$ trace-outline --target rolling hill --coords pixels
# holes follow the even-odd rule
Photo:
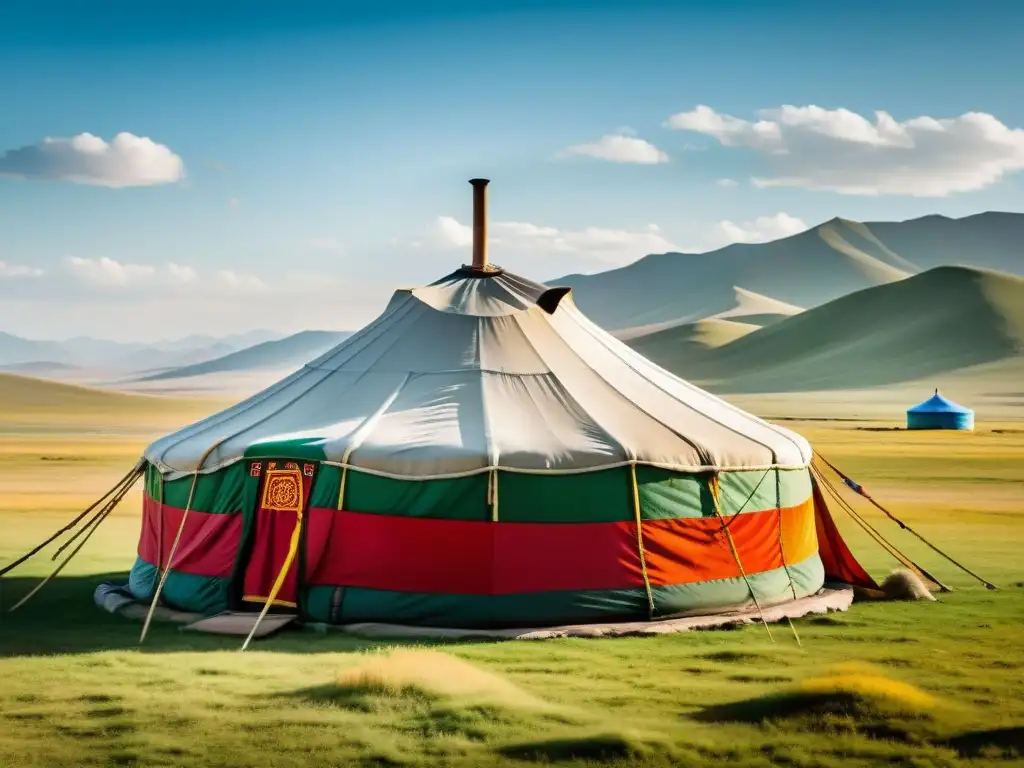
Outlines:
[[[890,283],[943,264],[962,264],[1024,275],[1024,214],[990,213],[958,219],[931,216],[902,222],[864,223],[836,218],[791,237],[762,244],[736,244],[705,254],[666,253],[647,256],[625,267],[591,275],[570,275],[548,283],[572,286],[576,303],[599,324],[612,331],[664,323],[682,324],[710,317],[723,317],[735,304],[735,285],[774,300],[803,307],[816,307],[857,290]]]
[[[694,332],[719,336],[731,325],[740,325],[750,330],[770,324],[803,311],[800,307],[776,300],[739,287],[734,287],[735,301],[732,307],[702,320],[670,320],[663,322],[631,327],[612,332],[615,336],[622,340],[629,340],[683,326],[703,323],[703,332],[695,327]],[[724,325],[708,324],[712,320],[731,321]],[[712,331],[717,327],[718,331]]]
[[[352,332],[304,331],[282,339],[264,342],[215,359],[196,364],[164,370],[139,378],[138,381],[156,381],[188,378],[222,373],[247,372],[270,369],[298,368],[350,336]]]
[[[939,267],[900,281],[858,291],[719,345],[697,344],[688,325],[628,341],[635,349],[671,371],[721,392],[772,392],[871,387],[911,381],[985,365],[997,372],[999,362],[1017,364],[1024,355],[1024,278],[990,270],[962,267]]]
[[[144,429],[156,426],[164,428],[189,422],[215,411],[223,403],[213,398],[176,398],[124,393],[46,380],[18,374],[0,373],[0,427],[31,425],[33,430],[46,423],[58,424],[63,429],[83,421],[93,425],[103,423],[111,427],[127,426]]]
[[[757,325],[717,318],[711,318],[687,323],[673,324],[659,330],[650,331],[635,336],[628,334],[616,334],[620,338],[646,357],[666,367],[662,361],[666,360],[675,363],[692,359],[703,359],[703,353],[729,344],[759,329]]]

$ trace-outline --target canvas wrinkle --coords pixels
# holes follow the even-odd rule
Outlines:
[[[342,348],[334,350],[328,360],[315,366],[332,372],[360,370],[352,364],[364,355],[371,360],[364,370],[376,364],[392,349],[405,338],[405,332],[409,326],[415,327],[426,313],[425,309],[410,302],[399,309],[388,323],[378,328],[376,333],[361,338],[363,343],[347,345],[343,343]],[[377,349],[378,342],[384,345],[382,350]],[[348,353],[342,359],[337,358],[343,353]],[[375,357],[373,352],[380,352]]]
[[[236,440],[244,433],[267,421],[274,416],[278,415],[286,408],[298,401],[298,399],[314,389],[325,381],[331,379],[331,374],[329,374],[309,388],[303,395],[298,396],[279,408],[276,412],[231,436],[230,440]],[[355,378],[348,389],[352,388],[365,376],[365,372]],[[244,456],[244,449],[239,455]]]
[[[401,395],[377,424],[372,434],[350,458],[349,463],[354,468],[377,468],[413,476],[455,472],[468,469],[484,471],[488,468],[482,428],[479,422],[480,413],[478,373],[465,371],[457,374],[443,386],[430,382],[428,377],[413,375]]]
[[[525,318],[516,318],[515,326],[534,354],[544,365],[550,373],[543,378],[548,381],[554,382],[561,393],[563,403],[571,407],[571,411],[583,415],[578,424],[584,432],[589,431],[592,439],[599,444],[606,447],[611,455],[622,456],[628,461],[636,460],[635,454],[625,442],[620,440],[601,424],[572,393],[553,370],[550,363],[545,357],[523,325]],[[546,315],[538,317],[544,327],[550,327]],[[593,438],[598,434],[604,437],[599,441]]]
[[[219,470],[242,458],[244,454],[240,453],[228,458],[221,458],[218,454],[229,441],[233,440],[251,428],[265,422],[282,410],[279,408],[258,419],[251,424],[217,439],[204,449],[202,456],[208,458],[207,454],[216,457],[214,462],[206,466],[205,471],[202,466],[205,462],[201,460],[197,461],[198,466],[190,470],[175,470],[182,475],[208,474]],[[297,401],[328,377],[324,376],[294,397],[289,403]],[[294,383],[300,381],[301,377],[296,379]],[[227,420],[227,425],[232,420]]]
[[[522,328],[523,322],[537,322],[539,310],[510,317],[481,318],[479,326],[480,336],[480,347],[479,364],[480,370],[524,376],[550,374],[550,368],[539,355]]]
[[[570,345],[567,341],[548,320],[544,326],[554,339],[565,348],[566,352],[592,373],[594,377],[604,385],[604,389],[615,398],[626,404],[628,410],[641,413],[651,421],[659,425],[691,448],[703,465],[713,466],[708,461],[711,457],[709,453],[699,445],[663,420],[657,417],[630,398],[603,375],[589,361]],[[623,448],[630,461],[638,461],[638,452],[635,447],[618,438],[614,438],[619,445]],[[549,361],[541,355],[552,369],[555,370]],[[581,403],[581,407],[589,414],[586,406]]]
[[[611,430],[600,425],[600,421],[594,417],[578,399],[572,397],[565,385],[562,385],[563,389],[590,423],[594,424],[607,438],[606,445],[618,447],[617,453],[625,457],[625,464],[636,460],[636,455],[628,444],[614,435]],[[553,378],[561,383],[560,379],[548,360],[537,345],[531,335],[523,325],[521,320],[517,319],[516,324],[526,341],[533,350],[534,354],[544,363]],[[550,324],[545,315],[541,327],[551,331]],[[596,374],[593,374],[607,386],[607,383]],[[571,350],[567,351],[572,354]]]
[[[296,383],[309,372],[304,369],[300,369],[288,377],[232,407],[197,422],[152,443],[144,452],[145,457],[156,465],[173,469],[163,462],[163,457],[171,450],[184,442],[197,436],[207,430],[227,422],[262,403]],[[160,449],[159,454],[154,457],[149,454],[163,442],[172,438],[179,438]],[[188,470],[178,470],[184,472]]]
[[[660,377],[668,378],[672,383],[680,385],[694,394],[737,415],[742,419],[758,425],[792,443],[797,449],[802,459],[809,462],[809,457],[805,457],[804,447],[788,431],[771,424],[696,386],[681,377],[675,376],[669,372],[659,368],[627,345],[622,343],[623,357],[630,357],[642,367],[652,370]],[[573,306],[567,313],[585,330],[589,329],[589,335],[600,341],[599,334],[606,333]],[[772,464],[776,467],[779,463],[778,452],[772,446],[743,434],[737,430],[709,416],[714,422],[768,449],[772,455]],[[650,382],[673,398],[677,397],[652,381]],[[607,344],[602,342],[605,347],[611,351]]]
[[[181,438],[163,450],[157,460],[162,463],[162,457],[171,449],[184,441],[195,437],[213,426],[225,423],[282,392],[308,375],[314,368],[308,364],[280,382],[244,401],[234,408],[228,409],[221,414],[216,414],[193,425],[194,429],[188,427],[180,433]],[[357,338],[363,339],[372,332],[375,326],[380,328],[380,323],[388,314],[387,309],[380,317],[354,336],[328,352],[318,360],[328,355],[333,356],[339,351],[339,347],[348,347]],[[224,416],[217,421],[218,415]],[[395,307],[396,312],[401,307]]]
[[[272,418],[307,394],[325,381],[330,378],[329,372],[309,387],[280,407],[266,416],[219,440],[219,449],[229,442],[236,439],[246,432],[259,425],[265,423]],[[224,467],[231,461],[236,461],[244,456],[244,449],[228,461],[223,460],[215,461],[212,466],[207,468],[208,473]],[[303,368],[301,373],[288,385],[297,383],[305,376],[311,373],[313,369]],[[287,387],[278,391],[284,392]],[[243,408],[239,413],[247,409]],[[224,421],[231,421],[231,418]]]
[[[487,453],[487,462],[489,469],[495,467],[499,459],[499,455],[494,443],[490,420],[490,414],[483,372],[478,374],[479,378],[481,410],[481,423],[483,427],[484,437]],[[478,347],[477,359],[482,364],[484,357],[482,345],[484,335],[482,331],[483,320],[481,317],[477,322],[476,339]],[[495,508],[489,484],[489,493],[488,504]],[[496,482],[496,475],[489,482]]]
[[[479,367],[476,359],[476,344],[474,336],[477,318],[464,315],[443,315],[420,306],[406,321],[403,328],[383,335],[358,355],[344,364],[344,369],[349,371],[361,368],[371,367],[380,372],[428,372],[447,369],[462,370],[473,370]],[[389,339],[391,343],[378,355],[374,355]]]
[[[385,398],[377,409],[363,420],[361,424],[352,433],[342,458],[342,466],[347,467],[351,459],[351,455],[365,440],[372,432],[376,425],[398,397],[403,389],[411,378],[413,374],[407,374],[389,396]]]
[[[551,471],[560,466],[605,465],[606,461],[593,462],[594,457],[610,456],[615,444],[601,427],[588,418],[577,403],[554,376],[524,378],[510,375],[484,374],[482,379],[491,399],[505,403],[505,408],[496,414],[492,435],[499,454],[505,459],[505,463],[519,467],[540,466]]]
[[[623,344],[625,354],[633,358],[643,368],[652,369],[658,374],[659,378],[664,374],[672,383],[680,385],[691,392],[735,414],[744,420],[752,422],[795,444],[799,454],[803,457],[804,451],[803,446],[794,439],[794,435],[787,431],[756,416],[736,407],[730,402],[706,390],[701,389],[679,376],[675,376],[670,372],[657,367],[648,359],[627,344]],[[591,336],[596,336],[594,331],[605,333],[588,316],[573,306],[570,312],[580,325],[591,329]],[[761,442],[774,456],[778,453],[768,445]]]
[[[607,336],[606,332],[589,322],[585,322],[585,318],[578,310],[567,308],[562,314],[576,325],[614,358],[618,359],[631,371],[663,394],[700,417],[708,420],[750,442],[757,443],[769,451],[773,465],[778,462],[777,454],[770,446],[743,433],[738,430],[723,423],[704,410],[700,410],[691,403],[667,390],[639,369],[626,358],[632,350],[626,344],[618,343],[619,350],[609,345],[603,336]],[[718,456],[714,455],[705,447],[692,443],[705,463],[719,460]]]

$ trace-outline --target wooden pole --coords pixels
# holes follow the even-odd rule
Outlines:
[[[473,188],[473,249],[472,268],[477,271],[487,271],[488,267],[487,240],[487,186],[490,180],[478,178],[469,181]]]

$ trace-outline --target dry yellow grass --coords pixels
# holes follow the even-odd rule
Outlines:
[[[881,700],[887,704],[915,711],[932,709],[937,704],[934,697],[909,684],[880,675],[845,673],[807,679],[799,683],[796,688],[797,692],[819,695],[853,695]]]
[[[465,703],[480,703],[521,708],[546,708],[546,703],[513,684],[509,680],[452,655],[432,650],[398,649],[383,653],[369,654],[357,665],[341,672],[337,681],[338,686],[345,689],[399,696],[411,693],[436,697],[457,699]]]

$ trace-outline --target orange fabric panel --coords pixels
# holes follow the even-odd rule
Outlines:
[[[805,560],[818,551],[818,542],[816,532],[814,499],[812,497],[802,504],[781,510],[781,529],[782,546],[786,564],[796,564]]]
[[[642,530],[648,576],[652,586],[665,586],[740,577],[741,572],[720,519],[716,517],[644,520]],[[772,570],[784,566],[779,543],[779,510],[761,512],[740,514],[724,519],[732,536],[745,572],[749,574]],[[813,526],[813,508],[808,518]]]

